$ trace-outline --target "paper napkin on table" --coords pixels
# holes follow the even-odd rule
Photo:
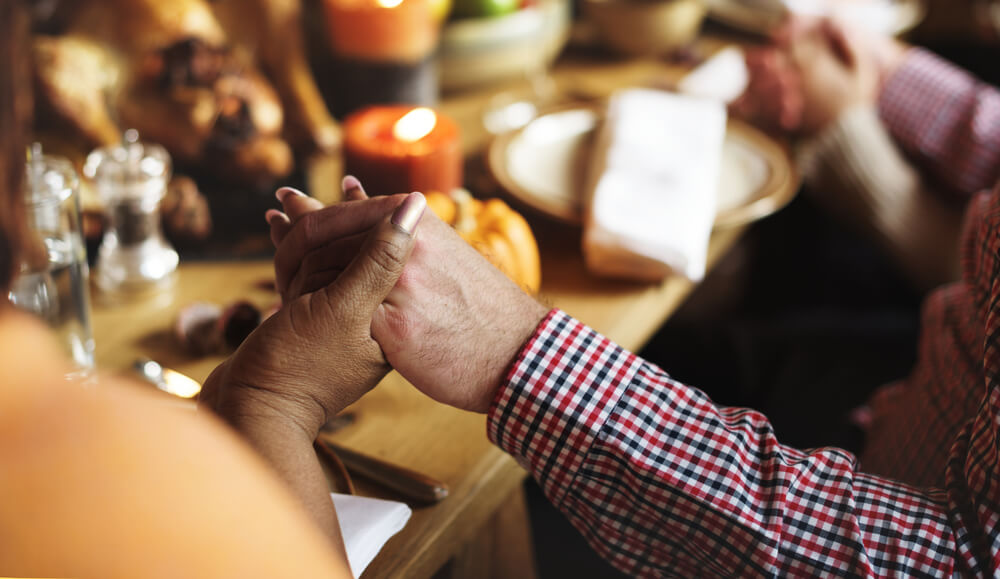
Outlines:
[[[719,51],[684,77],[677,86],[679,92],[692,96],[719,100],[728,104],[737,99],[746,89],[749,83],[749,75],[743,51],[733,45]]]
[[[647,89],[628,89],[614,94],[609,103],[605,122],[600,130],[593,150],[584,226],[583,251],[588,269],[596,274],[630,279],[656,281],[674,272],[697,282],[704,276],[708,244],[714,220],[722,150],[726,127],[726,108],[721,102]]]
[[[389,539],[404,528],[412,513],[411,509],[404,503],[379,499],[331,493],[336,510],[352,573],[355,577],[359,577]]]

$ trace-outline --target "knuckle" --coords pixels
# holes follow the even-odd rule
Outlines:
[[[321,234],[320,227],[321,221],[317,212],[313,212],[302,216],[297,224],[296,224],[300,232],[301,247],[306,250],[310,249],[319,241]]]

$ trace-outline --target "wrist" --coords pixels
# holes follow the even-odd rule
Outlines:
[[[229,358],[217,368],[205,383],[205,391],[211,396],[201,401],[238,431],[249,437],[257,433],[270,432],[281,432],[287,435],[301,435],[303,439],[313,441],[326,420],[325,411],[319,401],[306,397],[297,397],[284,390],[280,391],[260,385],[258,380],[252,382],[242,378],[239,372],[233,370],[233,359]]]
[[[900,67],[905,60],[910,47],[895,38],[883,38],[876,50],[876,56],[879,75],[879,90]]]
[[[499,393],[507,383],[510,374],[517,364],[524,356],[524,349],[534,338],[543,322],[548,318],[552,310],[529,297],[531,302],[523,310],[526,314],[512,318],[517,322],[508,334],[511,338],[503,351],[507,354],[502,359],[502,363],[498,365],[498,371],[494,373],[494,378],[486,382],[475,402],[468,409],[477,412],[486,413],[493,405]]]

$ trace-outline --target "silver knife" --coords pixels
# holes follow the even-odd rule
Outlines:
[[[199,382],[177,371],[164,367],[155,361],[147,358],[139,358],[133,363],[133,367],[144,379],[163,391],[184,398],[193,398],[200,393],[202,386]]]

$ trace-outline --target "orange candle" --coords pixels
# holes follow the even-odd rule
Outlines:
[[[342,58],[351,58],[369,61],[417,62],[432,54],[437,42],[439,26],[432,12],[430,0],[325,0],[324,4],[331,47],[335,55]]]
[[[359,111],[349,116],[344,123],[344,147],[346,171],[359,178],[370,195],[380,195],[414,191],[435,191],[448,192],[462,185],[462,155],[459,130],[454,121],[428,108],[416,108],[405,105],[373,106]]]

